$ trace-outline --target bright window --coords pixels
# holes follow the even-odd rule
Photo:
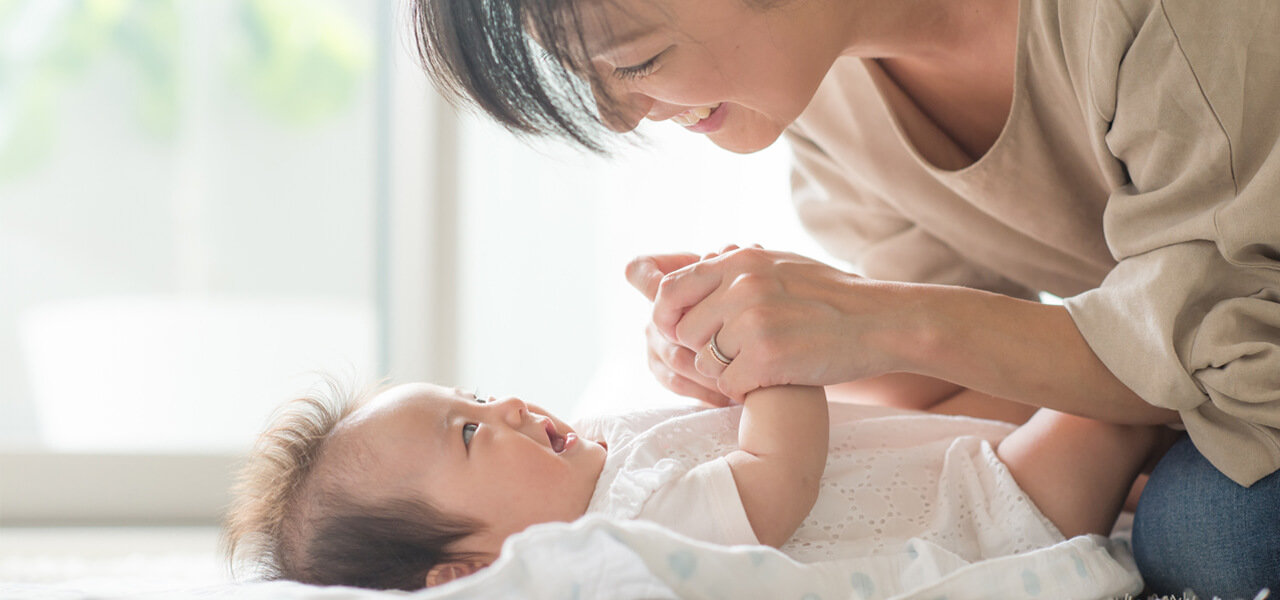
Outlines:
[[[237,451],[246,445],[276,402],[305,386],[314,369],[347,367],[373,372],[377,363],[374,257],[376,98],[378,3],[299,0],[18,1],[0,5],[0,311],[0,434],[6,445],[65,451]]]

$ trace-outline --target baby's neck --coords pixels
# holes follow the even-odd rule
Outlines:
[[[586,502],[582,505],[582,509],[578,516],[579,518],[590,512],[590,505],[595,498],[596,494],[600,492],[600,479],[603,474],[604,468],[608,463],[608,442],[602,440],[596,441],[606,452],[606,460],[601,464],[601,468],[594,480],[595,484],[591,494],[586,498]]]

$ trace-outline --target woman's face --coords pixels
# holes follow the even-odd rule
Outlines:
[[[614,100],[618,118],[608,124],[621,132],[635,128],[641,119],[671,120],[733,152],[752,153],[771,145],[802,112],[843,47],[833,43],[835,24],[823,22],[819,0],[789,0],[773,8],[755,8],[740,0],[584,0],[591,4],[583,8],[589,54]]]

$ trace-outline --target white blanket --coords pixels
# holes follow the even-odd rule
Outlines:
[[[43,600],[219,598],[325,600],[520,598],[544,599],[794,598],[803,600],[917,598],[924,600],[944,597],[949,600],[1000,598],[1108,598],[1138,593],[1143,585],[1125,544],[1099,536],[1082,536],[1036,551],[971,564],[923,540],[912,540],[899,552],[866,558],[801,565],[771,548],[755,546],[716,546],[692,540],[657,525],[641,521],[614,521],[590,514],[571,524],[541,524],[507,540],[500,559],[492,566],[472,576],[441,587],[411,594],[343,588],[323,588],[287,582],[234,584],[128,593],[108,583],[47,585],[0,583],[0,598]]]

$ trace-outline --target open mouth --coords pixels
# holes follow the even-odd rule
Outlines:
[[[553,424],[549,419],[545,423],[545,427],[551,447],[556,454],[563,452],[566,445],[564,436],[560,436],[556,431]]]

